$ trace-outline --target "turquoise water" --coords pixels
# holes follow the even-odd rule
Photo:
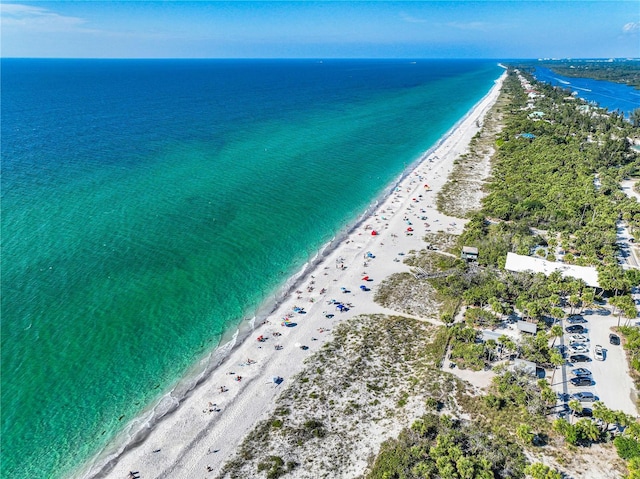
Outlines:
[[[2,73],[2,477],[63,477],[105,448],[133,420],[168,393],[185,374],[196,374],[211,351],[272,298],[274,293],[326,243],[348,225],[411,163],[429,148],[487,92],[502,70],[490,61],[332,61],[180,61],[2,60]],[[173,394],[179,398],[189,383],[185,381]]]

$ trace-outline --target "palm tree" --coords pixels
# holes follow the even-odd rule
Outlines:
[[[583,418],[576,423],[576,427],[580,432],[583,437],[588,439],[591,441],[596,441],[600,436],[600,431],[594,422],[587,418]]]
[[[516,344],[515,343],[512,339],[505,335],[503,335],[498,338],[499,343],[502,345],[502,351],[509,351],[509,353],[513,352],[516,348]],[[501,354],[501,360],[502,358],[502,352]]]
[[[528,444],[532,443],[535,436],[530,425],[525,423],[521,423],[516,429],[516,435],[523,443]]]
[[[616,422],[618,416],[617,412],[610,409],[606,407],[604,403],[600,401],[596,401],[593,405],[593,417],[602,421],[604,425],[602,429],[603,434],[607,430],[610,424]]]
[[[554,368],[552,376],[551,383],[553,384],[554,377],[558,367],[563,365],[565,362],[565,360],[560,352],[556,351],[553,351],[550,356],[550,362],[553,364]]]
[[[492,339],[490,339],[485,342],[485,349],[487,352],[489,357],[489,361],[492,362],[494,354],[496,351],[497,346],[497,342]]]
[[[553,307],[552,307],[550,311],[550,315],[555,319],[553,320],[561,320],[565,317],[565,313],[563,309],[559,307],[555,306]]]
[[[569,401],[568,406],[572,412],[572,417],[571,415],[572,419],[574,415],[577,411],[579,413],[583,411],[583,407],[580,401],[574,399]]]
[[[584,292],[583,292],[582,296],[581,313],[583,312],[585,308],[590,308],[594,306],[595,304],[595,291],[591,289],[588,290]]]
[[[609,300],[609,303],[614,307],[613,312],[615,314],[617,309],[618,321],[617,326],[620,327],[620,321],[622,314],[628,319],[627,323],[632,319],[637,317],[638,313],[635,303],[633,299],[630,295],[624,295],[622,296],[617,296]]]
[[[549,336],[554,339],[553,340],[551,347],[552,348],[553,348],[557,339],[563,336],[564,332],[561,325],[557,324],[556,324],[551,327],[551,328],[549,332]]]
[[[580,303],[580,298],[577,294],[573,294],[569,296],[568,302],[571,308],[570,309],[570,315],[574,314],[575,309]]]
[[[556,394],[551,387],[546,387],[542,389],[541,390],[541,397],[544,402],[550,407],[556,406],[555,405],[557,401],[557,397]]]

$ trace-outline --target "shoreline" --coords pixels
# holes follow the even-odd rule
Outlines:
[[[223,338],[219,346],[194,366],[194,375],[180,381],[144,415],[133,421],[127,430],[138,424],[139,430],[128,442],[111,449],[111,455],[104,456],[108,448],[84,466],[74,477],[126,477],[129,471],[139,471],[142,477],[172,477],[203,473],[210,478],[231,457],[247,432],[269,411],[275,396],[300,369],[304,358],[321,347],[331,336],[331,329],[336,322],[363,313],[395,313],[372,302],[375,286],[391,273],[409,270],[401,261],[390,261],[395,254],[421,248],[423,233],[440,230],[460,231],[465,221],[439,214],[435,208],[435,196],[447,179],[457,156],[463,153],[486,113],[495,102],[505,76],[503,72],[487,94],[429,149],[408,166],[369,206],[354,222],[321,247],[317,253],[258,309],[251,321],[242,321],[236,330]],[[337,298],[355,306],[347,312],[341,313],[326,301]],[[167,409],[150,428],[149,421],[161,406]],[[281,326],[282,318],[288,315],[297,325],[293,327]],[[423,226],[420,220],[408,221],[414,217],[428,216],[429,226]],[[249,338],[252,334],[269,338],[260,344]],[[184,390],[183,397],[175,399],[170,393]],[[305,314],[293,313],[293,306],[304,308]],[[361,275],[369,276],[374,281],[362,284]],[[283,384],[273,382],[272,377],[283,378]],[[411,224],[416,233],[406,231],[407,223]],[[349,288],[351,292],[343,293],[339,288]],[[423,183],[429,183],[430,189],[423,189]],[[376,257],[366,258],[368,250]],[[207,364],[199,373],[197,366]],[[221,394],[220,386],[229,389]],[[367,287],[370,291],[362,290],[359,285]],[[379,235],[369,235],[375,229]]]

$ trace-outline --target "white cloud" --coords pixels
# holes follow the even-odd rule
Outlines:
[[[428,21],[425,19],[413,16],[405,12],[400,12],[400,15],[399,13],[401,19],[408,23],[425,23]]]
[[[622,29],[624,33],[636,33],[640,32],[640,22],[629,22],[624,25]]]
[[[26,30],[45,31],[53,32],[58,31],[64,31],[77,30],[87,21],[81,18],[61,15],[45,8],[18,4],[2,4],[0,7],[0,20],[3,27],[12,27]]]

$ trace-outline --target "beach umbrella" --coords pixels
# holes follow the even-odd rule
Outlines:
[[[371,233],[372,236],[374,236],[378,235],[377,231],[375,230],[374,229]]]
[[[412,229],[414,228],[410,227],[406,229],[408,230],[407,231],[411,232],[414,230]]]
[[[361,279],[364,281],[368,281],[369,279],[369,277],[367,276],[365,276]]]

